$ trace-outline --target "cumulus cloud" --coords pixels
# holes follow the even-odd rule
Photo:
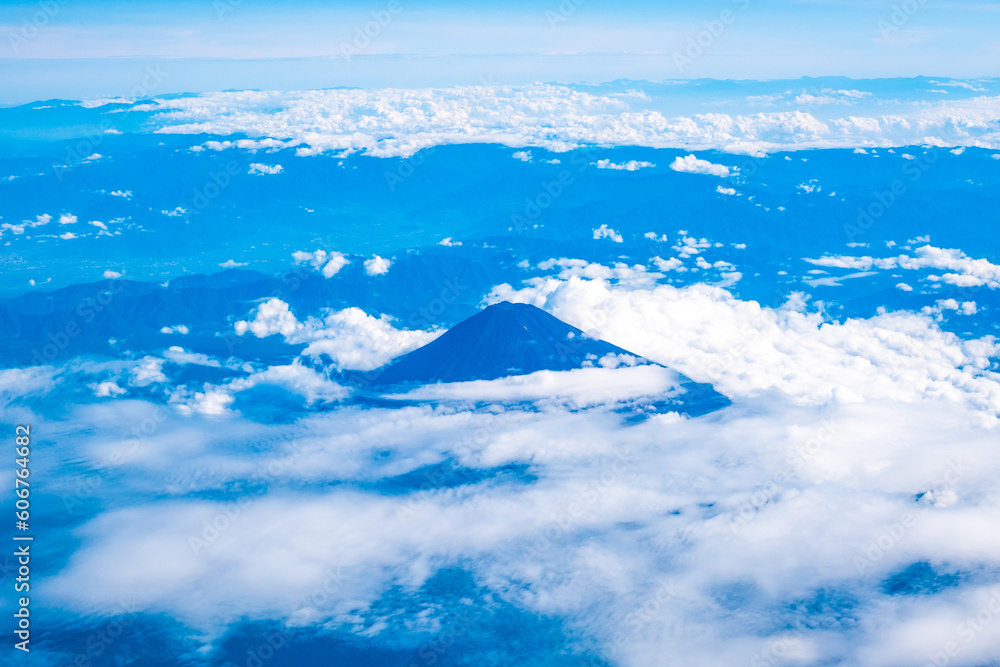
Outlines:
[[[292,426],[255,424],[233,413],[234,395],[253,382],[284,383],[321,400],[337,391],[320,375],[297,364],[266,369],[256,379],[176,395],[172,414],[118,465],[120,483],[102,490],[102,510],[74,532],[79,545],[62,569],[45,579],[46,598],[67,609],[99,615],[124,598],[142,612],[168,615],[202,631],[207,638],[242,618],[273,619],[284,627],[323,626],[425,645],[442,638],[437,628],[456,612],[440,596],[424,606],[421,588],[438,568],[465,568],[494,599],[571,626],[574,649],[614,665],[659,665],[668,653],[684,664],[751,664],[792,660],[892,667],[920,663],[955,637],[955,627],[990,603],[996,587],[988,575],[997,565],[995,426],[980,399],[996,394],[999,381],[974,360],[996,344],[957,339],[920,314],[902,313],[837,323],[803,311],[803,296],[772,310],[711,287],[617,286],[603,279],[548,277],[512,294],[538,302],[581,328],[598,327],[606,339],[698,371],[733,396],[736,405],[709,418],[687,419],[668,411],[625,426],[619,402],[672,386],[669,372],[653,367],[594,369],[416,390],[399,407],[354,407],[307,416]],[[82,409],[69,417],[61,444],[76,454],[50,482],[72,489],[83,467],[96,468],[121,449],[121,422],[137,422],[156,406],[123,400]],[[962,649],[973,663],[1000,648],[996,635],[978,632]],[[914,565],[949,588],[907,588],[905,572]],[[262,488],[233,500],[215,500],[219,492],[250,479]],[[418,600],[429,629],[393,619]],[[398,490],[400,475],[420,480],[418,490],[380,493],[381,484]],[[513,465],[531,469],[528,481],[494,477]],[[444,484],[428,469],[449,471],[459,482]],[[533,400],[532,410],[497,404]]]
[[[717,186],[716,191],[719,194],[731,196],[735,196],[738,192],[733,188],[728,188],[721,186]]]
[[[126,393],[125,389],[120,387],[115,381],[105,381],[91,386],[96,397],[112,397],[122,395]]]
[[[408,156],[425,147],[453,143],[501,143],[526,152],[531,146],[559,152],[586,145],[624,145],[724,151],[757,155],[799,148],[920,145],[935,143],[1000,148],[1000,101],[987,96],[932,105],[905,106],[887,101],[887,109],[878,116],[837,116],[827,111],[857,100],[856,91],[831,91],[790,101],[802,108],[765,113],[715,112],[670,118],[651,106],[652,96],[595,95],[565,86],[536,84],[528,86],[464,86],[434,89],[338,89],[296,92],[250,91],[220,92],[175,99],[158,99],[134,107],[152,113],[159,132],[187,134],[249,134],[252,139],[205,143],[200,149],[276,150],[294,147],[299,155],[362,150],[375,157]]]
[[[347,404],[302,415],[289,424],[259,423],[239,414],[241,394],[257,387],[282,387],[318,407],[350,397],[346,389],[303,361],[249,370],[235,380],[170,388],[167,405],[123,398],[124,386],[160,387],[172,365],[215,361],[180,347],[122,364],[121,380],[87,380],[88,392],[120,397],[35,419],[72,457],[49,456],[48,491],[69,498],[81,484],[100,499],[74,529],[71,553],[59,569],[40,578],[47,602],[100,619],[125,598],[141,613],[169,615],[211,643],[242,619],[273,620],[285,628],[335,629],[414,646],[436,646],[455,611],[443,595],[428,600],[421,589],[439,568],[464,568],[492,602],[562,622],[576,651],[613,665],[661,665],[665,654],[686,665],[857,663],[881,667],[923,663],[955,638],[958,625],[995,602],[998,559],[995,434],[1000,425],[999,345],[993,337],[963,338],[941,329],[931,314],[900,312],[835,321],[798,294],[774,309],[704,284],[680,288],[659,284],[641,267],[553,257],[522,285],[496,285],[488,299],[532,302],[585,331],[714,386],[734,399],[732,408],[693,420],[655,405],[677,385],[672,371],[609,357],[577,371],[419,388],[394,405]],[[261,302],[242,335],[279,333],[347,366],[370,366],[435,334],[395,330],[389,321],[352,308],[299,320],[281,300]],[[0,407],[32,391],[64,396],[72,369],[0,370]],[[981,631],[960,646],[966,664],[987,663],[1000,648],[998,635]],[[709,261],[712,242],[681,233],[695,263],[722,271],[732,266]],[[976,306],[943,298],[934,307],[956,314]],[[155,424],[130,446],[131,424]],[[674,257],[657,268],[677,270]]]
[[[266,337],[276,334],[280,334],[287,338],[292,337],[303,328],[301,324],[290,311],[288,304],[276,298],[272,298],[261,304],[256,310],[255,316],[252,321],[239,321],[234,325],[237,335],[243,335],[248,332],[252,333],[258,337]]]
[[[623,243],[623,237],[617,232],[606,224],[602,224],[601,226],[593,231],[593,239],[598,240],[606,238],[616,243]]]
[[[196,365],[220,368],[221,364],[219,361],[201,353],[190,352],[179,346],[172,346],[163,353],[163,358],[168,361],[178,365]]]
[[[624,171],[636,171],[643,168],[656,167],[652,162],[632,160],[622,163],[616,163],[612,162],[608,159],[602,159],[595,163],[597,168]]]
[[[48,224],[52,220],[52,216],[48,214],[42,214],[36,216],[35,220],[23,220],[21,224],[3,223],[0,227],[0,232],[9,230],[14,235],[23,235],[26,229],[31,229]]]
[[[985,286],[991,289],[1000,289],[1000,266],[993,264],[985,259],[973,259],[960,250],[939,248],[929,245],[925,245],[915,249],[913,255],[900,255],[895,257],[877,258],[869,256],[847,256],[841,255],[804,259],[811,264],[826,267],[867,271],[873,268],[887,270],[938,270],[947,272],[941,275],[931,275],[926,278],[933,282],[941,281],[962,287]]]
[[[283,169],[282,165],[270,165],[259,163],[251,163],[248,174],[253,175],[275,175],[281,173]]]
[[[726,395],[744,395],[765,389],[778,389],[795,402],[818,404],[831,400],[846,402],[883,399],[910,401],[941,396],[985,410],[995,416],[1000,414],[1000,386],[989,359],[1000,353],[1000,348],[991,337],[966,341],[939,329],[930,318],[910,313],[885,313],[869,320],[826,321],[821,314],[806,312],[803,301],[793,301],[782,309],[768,309],[737,299],[722,289],[700,285],[680,289],[667,285],[640,287],[610,284],[606,279],[570,280],[558,276],[537,280],[519,290],[505,285],[494,289],[489,301],[509,300],[532,303],[585,330],[596,329],[603,339],[685,373],[697,380],[713,382]],[[866,364],[858,366],[856,352],[866,349]],[[872,366],[880,369],[878,379],[867,377]],[[901,347],[897,339],[910,341]]]
[[[66,213],[61,215],[58,220],[59,224],[73,224],[78,222],[78,219],[76,215]]]
[[[693,155],[689,155],[684,157],[678,157],[669,165],[672,170],[684,173],[702,174],[723,177],[728,177],[730,174],[730,168],[724,165],[714,164],[708,161],[700,159]]]
[[[380,367],[394,358],[428,343],[439,335],[439,331],[426,332],[396,329],[388,316],[374,317],[357,308],[349,308],[339,311],[332,311],[319,318],[311,316],[301,323],[290,310],[286,303],[276,298],[262,303],[256,310],[253,320],[236,322],[235,331],[239,336],[249,332],[260,338],[280,334],[291,344],[309,343],[302,355],[320,361],[328,357],[338,371],[347,370],[367,371]]]
[[[672,257],[665,260],[657,256],[651,259],[659,271],[667,272],[672,271],[682,272],[687,271],[687,268],[683,266],[683,262],[678,257]]]
[[[224,262],[220,263],[219,262],[219,266],[223,268],[235,268],[244,266],[248,266],[246,262],[237,262],[232,259],[230,259]]]
[[[120,272],[108,269],[103,272],[103,278],[108,279],[115,279],[120,278],[123,274]]]
[[[323,276],[327,278],[331,278],[335,275],[344,267],[350,263],[344,254],[334,251],[329,252],[322,250],[318,250],[313,252],[297,251],[293,253],[293,258],[297,264],[309,264],[315,269],[320,270]]]
[[[376,255],[372,258],[364,261],[364,267],[367,274],[371,276],[387,274],[391,265],[391,261],[380,256]]]

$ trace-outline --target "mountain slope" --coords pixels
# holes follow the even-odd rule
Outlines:
[[[569,370],[597,364],[597,360],[609,354],[632,354],[627,351],[603,341],[587,337],[582,331],[565,323],[535,306],[502,302],[489,307],[453,327],[434,341],[396,360],[377,374],[377,384],[395,384],[491,380],[514,375],[523,375],[542,370]]]

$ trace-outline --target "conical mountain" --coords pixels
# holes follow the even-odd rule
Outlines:
[[[632,354],[607,342],[589,337],[582,331],[532,305],[502,302],[491,306],[458,324],[430,343],[397,359],[376,374],[378,384],[457,382],[476,380],[491,380],[514,375],[523,375],[542,370],[570,370],[597,364],[597,360],[608,354]]]

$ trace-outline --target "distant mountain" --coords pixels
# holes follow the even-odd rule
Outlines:
[[[609,354],[632,354],[627,351],[603,341],[588,337],[584,332],[531,305],[503,302],[490,306],[456,325],[430,343],[396,360],[374,375],[377,384],[389,385],[413,383],[456,382],[479,380],[491,380],[514,375],[523,375],[542,370],[569,370],[597,364],[597,360]]]
[[[599,365],[599,360],[609,354],[633,356],[639,364],[653,363],[624,349],[595,338],[532,305],[501,302],[485,309],[456,325],[430,343],[372,372],[347,378],[376,389],[401,386],[497,379],[545,370],[564,371]],[[678,411],[694,417],[728,406],[731,401],[708,384],[696,382],[679,373],[680,394],[661,397],[648,397],[634,404],[622,407],[621,411],[629,413],[628,422],[638,422],[655,413]]]

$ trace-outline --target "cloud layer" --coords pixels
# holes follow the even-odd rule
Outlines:
[[[656,107],[669,107],[669,97],[656,98],[655,106],[645,92],[594,94],[564,86],[535,84],[530,86],[466,86],[436,89],[329,90],[296,92],[219,92],[175,99],[159,99],[137,106],[139,110],[159,112],[153,117],[161,132],[187,134],[208,133],[222,135],[245,132],[254,139],[231,142],[210,141],[197,149],[296,147],[301,156],[328,151],[348,152],[362,150],[375,157],[404,156],[437,144],[498,143],[517,148],[537,147],[561,152],[582,145],[620,145],[721,150],[745,154],[809,148],[921,145],[1000,147],[1000,100],[985,96],[930,105],[886,100],[877,115],[837,115],[831,112],[867,99],[847,91],[836,91],[799,99],[790,110],[756,111],[746,101],[730,105],[742,110],[673,116]]]

